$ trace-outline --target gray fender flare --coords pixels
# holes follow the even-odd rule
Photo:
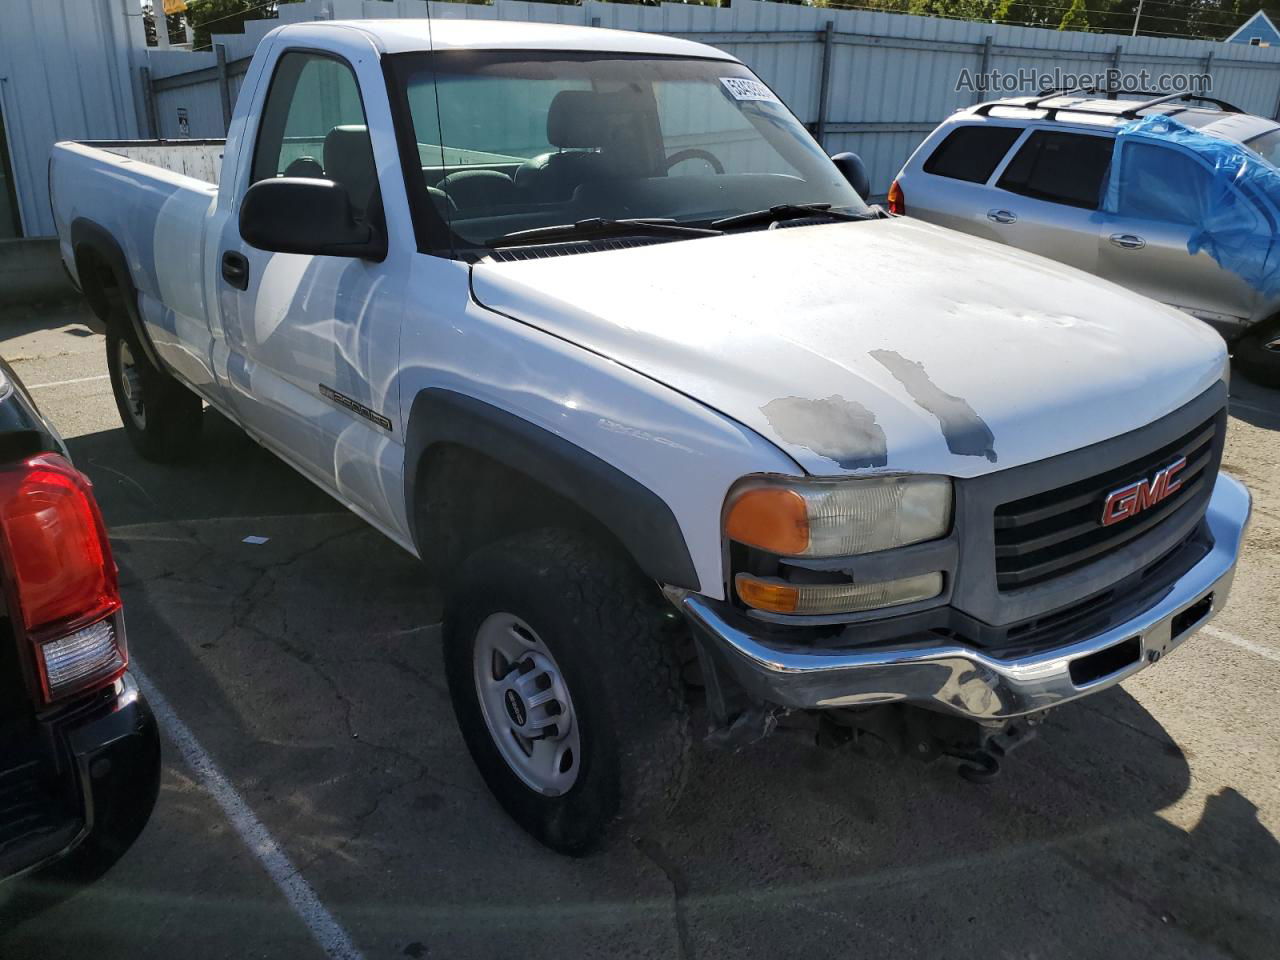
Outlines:
[[[112,274],[121,293],[127,320],[150,363],[158,369],[164,369],[157,354],[137,308],[137,293],[127,261],[118,242],[108,230],[97,223],[85,218],[78,218],[71,224],[70,231],[71,244],[77,261],[77,273],[81,270],[80,258],[82,250],[90,251],[101,259]],[[79,285],[97,314],[101,305],[94,302],[94,296],[89,290],[82,274]],[[101,315],[106,313],[105,304],[103,308]]]
[[[420,391],[412,402],[406,435],[405,498],[410,527],[420,554],[424,548],[417,526],[418,481],[421,467],[427,462],[432,447],[446,444],[471,450],[526,475],[583,510],[614,535],[645,575],[660,583],[697,591],[700,582],[678,521],[666,502],[651,490],[612,465],[563,438],[512,413],[466,395],[437,387]]]

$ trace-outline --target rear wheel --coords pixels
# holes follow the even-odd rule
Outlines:
[[[152,364],[131,330],[122,331],[114,324],[107,334],[107,355],[109,376],[119,413],[126,432],[135,448],[146,459],[159,462],[170,462],[184,459],[192,455],[199,446],[204,411],[200,399],[172,377]]]
[[[1266,386],[1280,388],[1280,317],[1255,328],[1235,342],[1232,349],[1232,355],[1240,371],[1251,380]]]
[[[537,839],[559,852],[578,856],[601,844],[617,818],[640,819],[667,812],[682,788],[691,743],[688,716],[674,644],[665,629],[664,611],[653,587],[622,558],[582,536],[565,531],[543,530],[517,536],[480,550],[466,562],[450,595],[444,637],[446,674],[459,726],[480,773],[506,812]]]

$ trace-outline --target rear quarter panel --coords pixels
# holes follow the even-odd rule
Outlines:
[[[1023,131],[983,184],[939,176],[924,171],[924,164],[946,137],[961,126],[973,126],[993,123],[987,118],[966,118],[962,121],[947,120],[934,130],[910,157],[899,174],[898,181],[904,193],[907,215],[989,240],[1004,243],[1008,241],[985,216],[985,211],[999,205],[1001,192],[989,185],[999,177],[1010,158],[1022,144],[1028,134],[1026,125],[1017,123],[997,123],[993,125],[1016,128]]]
[[[112,236],[122,251],[138,298],[138,309],[160,357],[175,373],[198,389],[212,387],[213,379],[209,364],[210,333],[205,292],[205,223],[216,199],[216,185],[94,147],[73,143],[60,143],[54,146],[50,172],[51,196],[62,256],[69,269],[76,275],[72,230],[79,219],[96,224]]]

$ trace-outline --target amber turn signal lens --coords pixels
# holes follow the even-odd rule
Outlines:
[[[788,584],[759,580],[744,574],[739,574],[735,581],[738,594],[742,601],[752,608],[777,613],[794,613],[800,593],[796,587]]]
[[[809,526],[807,506],[802,496],[792,490],[776,487],[761,487],[745,491],[733,503],[726,518],[725,531],[730,539],[780,555],[800,555],[809,545]]]
[[[896,179],[891,185],[887,195],[887,206],[889,213],[897,215],[906,215],[905,198],[902,190]]]

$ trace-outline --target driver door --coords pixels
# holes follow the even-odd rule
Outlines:
[[[349,257],[284,254],[255,249],[241,238],[235,214],[225,224],[218,252],[219,295],[228,348],[227,376],[234,410],[248,429],[290,463],[351,505],[382,515],[386,509],[386,478],[379,475],[379,461],[392,461],[385,448],[400,441],[398,402],[393,391],[403,303],[404,265],[394,253],[381,263]],[[242,162],[238,198],[256,181],[281,176],[332,180],[344,186],[356,216],[386,229],[373,143],[355,65],[329,53],[285,49],[277,59],[247,160]]]

